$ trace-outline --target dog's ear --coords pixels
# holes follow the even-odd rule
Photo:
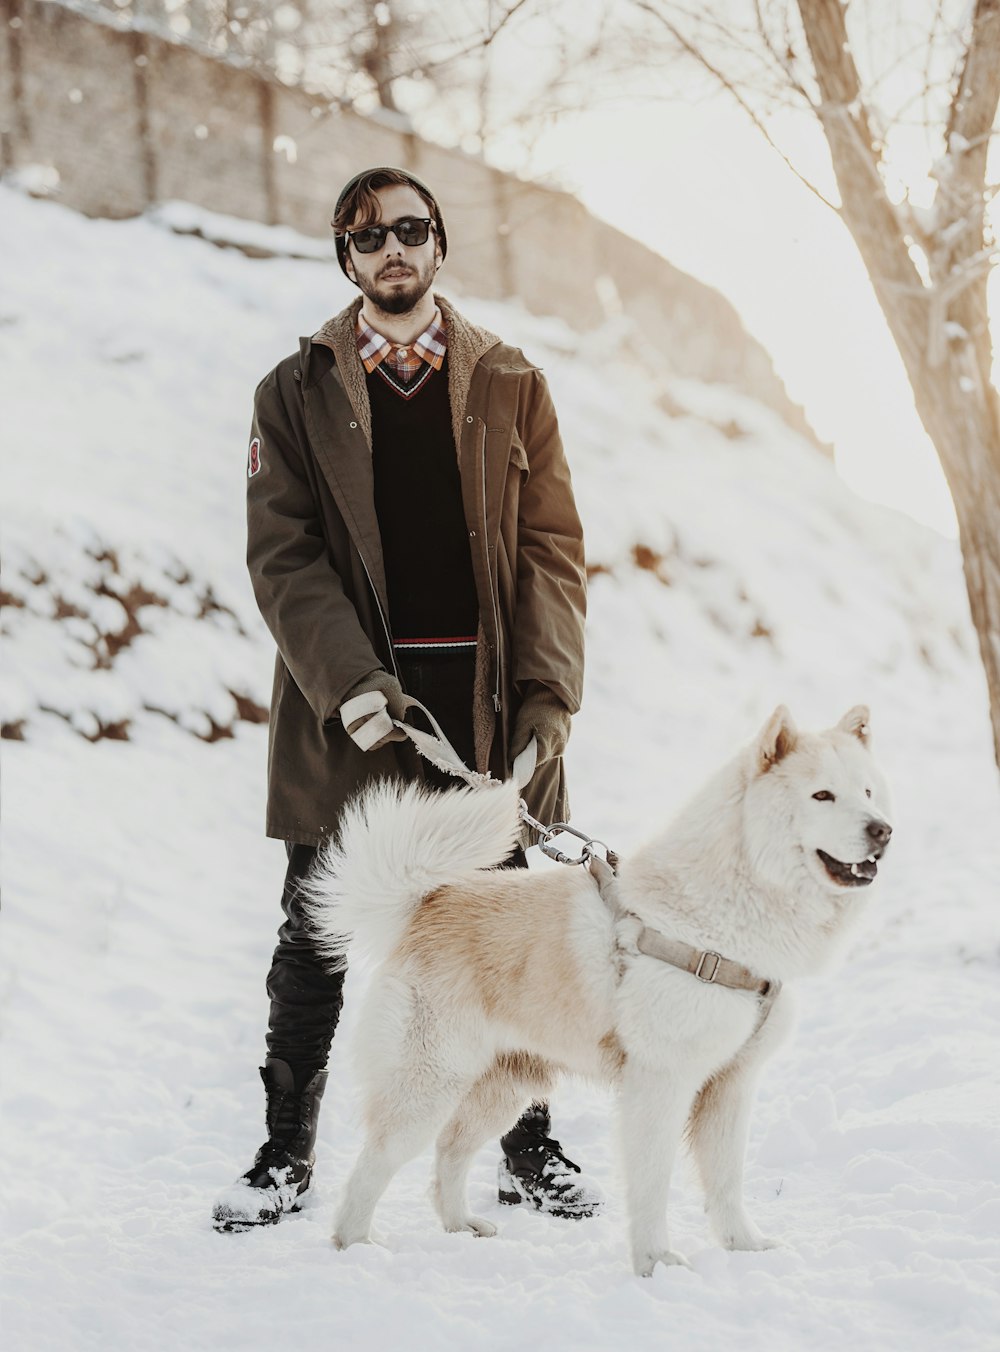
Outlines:
[[[867,705],[860,704],[851,708],[841,719],[836,726],[836,730],[847,733],[856,737],[867,747],[870,743],[870,711]]]
[[[764,774],[795,749],[798,739],[798,730],[786,706],[778,705],[759,735],[756,748],[756,756],[758,772]]]

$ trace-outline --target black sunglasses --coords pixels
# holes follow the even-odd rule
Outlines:
[[[395,235],[400,244],[409,247],[420,246],[427,242],[432,222],[431,218],[404,218],[388,225],[382,224],[366,227],[355,231],[345,230],[344,235],[347,240],[353,242],[358,252],[362,254],[374,253],[382,248],[390,231]]]

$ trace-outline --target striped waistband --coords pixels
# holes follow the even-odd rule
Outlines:
[[[463,649],[475,650],[478,641],[474,635],[448,638],[423,638],[395,640],[392,647],[398,652],[450,650]]]

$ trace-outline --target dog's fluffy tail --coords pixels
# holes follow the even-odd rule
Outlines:
[[[518,813],[519,789],[514,782],[474,788],[462,787],[440,793],[393,780],[378,782],[355,798],[342,813],[339,835],[319,852],[315,867],[303,887],[312,930],[319,951],[330,960],[342,959],[348,947],[374,960],[382,960],[393,950],[422,899],[434,890],[504,861],[518,843],[520,824]]]

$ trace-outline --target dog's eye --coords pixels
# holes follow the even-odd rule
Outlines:
[[[824,790],[813,794],[812,797],[817,801],[835,801],[834,795],[830,791]]]
[[[870,788],[865,788],[866,797],[870,799],[872,795]]]

